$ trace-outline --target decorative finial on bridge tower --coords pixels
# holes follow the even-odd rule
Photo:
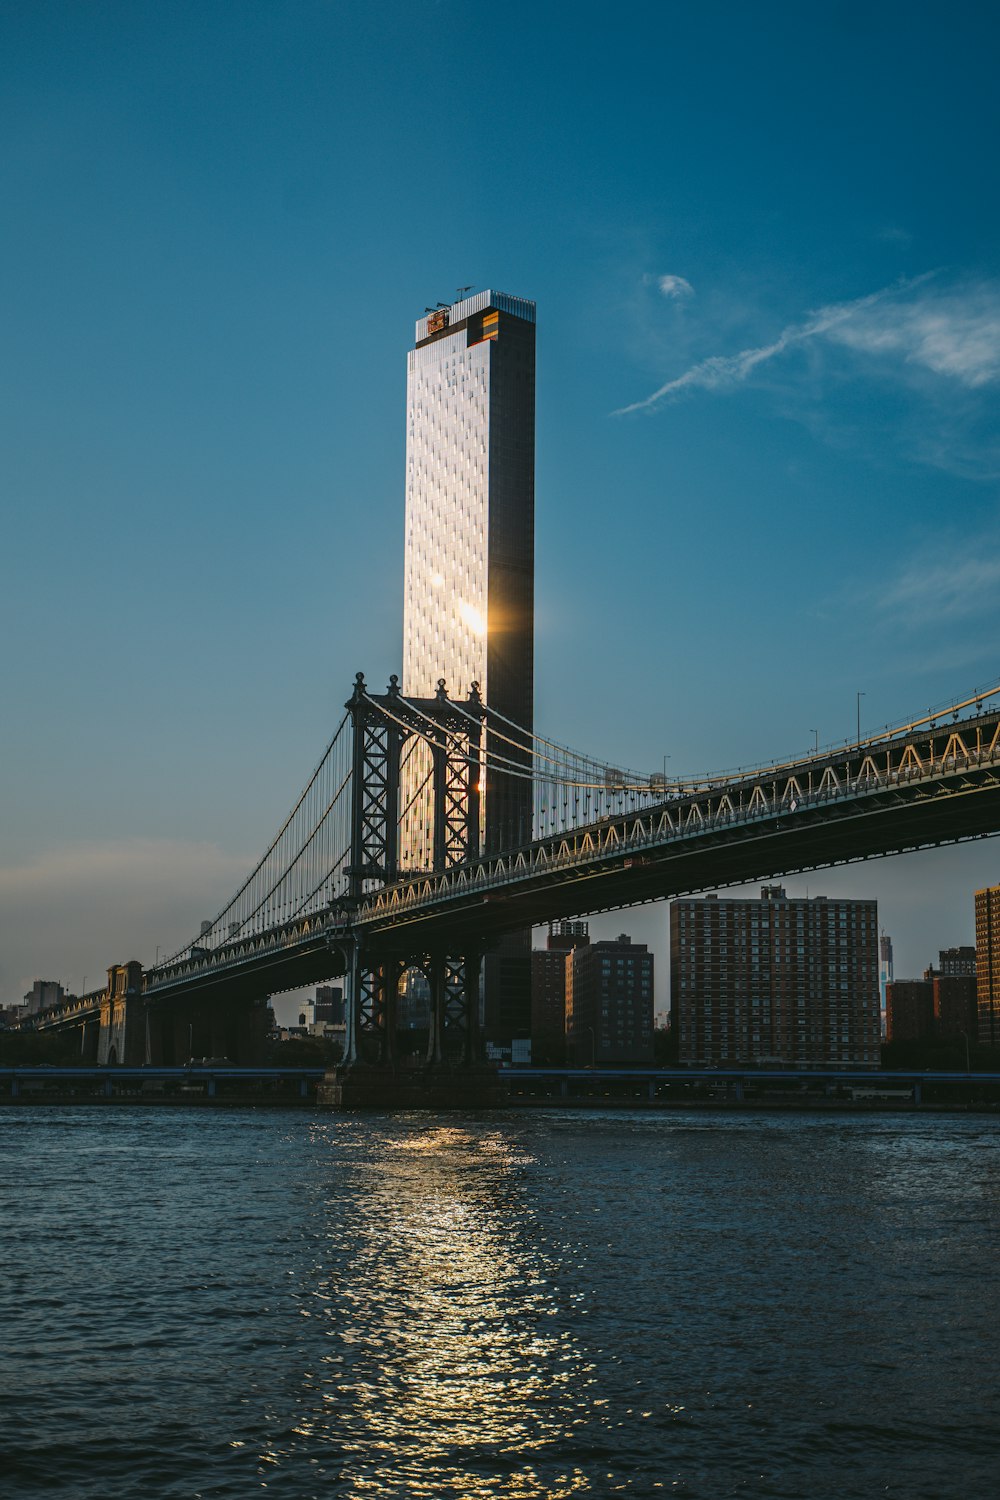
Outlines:
[[[399,698],[401,695],[398,674],[395,673],[390,675],[387,691],[387,695],[392,698]]]
[[[367,689],[363,672],[359,671],[356,675],[353,696],[346,706],[349,708],[360,705],[367,695]]]
[[[481,714],[483,710],[483,706],[480,683],[477,681],[473,681],[470,687],[468,703],[473,712]]]
[[[446,679],[442,678],[438,679],[437,686],[436,699],[439,704],[447,704],[449,700],[446,688]]]

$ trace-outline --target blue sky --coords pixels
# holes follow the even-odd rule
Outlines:
[[[0,857],[0,1001],[18,997],[36,975],[78,985],[112,961],[173,947],[219,907],[281,819],[339,716],[356,670],[380,683],[400,664],[405,353],[417,314],[470,282],[538,301],[537,727],[609,760],[684,774],[772,758],[850,734],[859,690],[867,729],[998,681],[1000,291],[995,190],[997,8],[988,4],[639,4],[624,12],[606,6],[292,3],[45,3],[0,5],[3,551]],[[918,973],[940,947],[972,940],[972,889],[1000,878],[1000,852],[992,842],[811,877],[811,889],[878,897],[904,973]],[[602,919],[658,941],[666,910]]]

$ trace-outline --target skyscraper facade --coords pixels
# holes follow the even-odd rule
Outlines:
[[[417,322],[415,344],[408,357],[403,672],[403,690],[411,696],[432,696],[443,677],[451,697],[465,697],[474,681],[491,707],[530,730],[533,722],[535,303],[488,290],[428,314]],[[482,801],[485,847],[505,847],[530,838],[530,796],[514,778],[488,776]]]
[[[403,689],[408,696],[431,697],[443,678],[451,698],[466,698],[474,681],[491,709],[530,731],[533,720],[535,303],[488,289],[429,312],[416,323],[414,348],[408,354],[407,401]],[[491,738],[488,724],[483,745],[487,769],[481,788],[481,838],[485,850],[511,847],[532,837],[530,780],[491,769],[492,750],[530,771],[531,755]],[[486,959],[485,1034],[492,1042],[530,1035],[530,932],[507,940]],[[403,773],[402,861],[411,868],[426,865],[431,832],[431,798],[419,791],[426,773],[419,748]]]

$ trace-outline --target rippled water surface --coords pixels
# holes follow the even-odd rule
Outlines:
[[[0,1471],[5,1496],[289,1497],[700,1496],[962,1497],[997,1494],[1000,1469],[1000,1380],[997,1351],[1000,1222],[999,1121],[948,1117],[527,1113],[451,1119],[416,1114],[340,1118],[300,1113],[28,1108],[1,1110]]]

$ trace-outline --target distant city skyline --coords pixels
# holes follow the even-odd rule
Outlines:
[[[991,7],[964,8],[960,25],[911,5],[640,7],[621,29],[585,5],[570,32],[561,13],[512,4],[501,66],[477,67],[474,88],[441,87],[448,60],[496,56],[494,17],[444,4],[433,15],[397,3],[362,12],[283,3],[195,9],[45,0],[9,12],[0,64],[7,146],[2,161],[4,571],[0,746],[8,791],[0,810],[0,1001],[18,1000],[40,978],[78,990],[118,961],[174,950],[223,905],[280,822],[340,715],[357,669],[378,685],[401,666],[404,466],[400,329],[468,283],[526,289],[539,301],[535,718],[538,731],[615,762],[683,776],[783,757],[921,711],[1000,677],[995,647],[1000,611],[1000,239],[990,179],[999,108],[993,75],[1000,17]],[[900,978],[919,975],[940,949],[973,941],[973,892],[1000,879],[1000,848],[994,840],[786,880],[787,891],[877,900]],[[656,950],[657,1010],[665,1009],[666,909],[591,919],[595,940],[626,930]]]

